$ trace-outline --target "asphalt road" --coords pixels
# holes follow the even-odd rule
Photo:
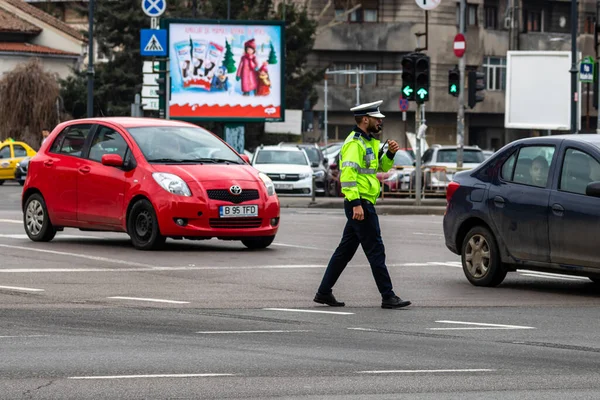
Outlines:
[[[466,281],[456,257],[443,244],[440,216],[380,216],[390,272],[398,294],[414,303],[404,310],[383,310],[367,261],[360,249],[333,291],[347,306],[333,309],[311,302],[328,260],[338,241],[345,219],[340,209],[282,209],[281,228],[273,246],[263,251],[248,251],[241,243],[217,241],[169,241],[166,249],[159,252],[134,251],[126,235],[65,230],[49,243],[29,242],[22,227],[19,205],[20,186],[6,184],[0,188],[0,384],[2,399],[182,398],[189,399],[399,399],[530,399],[599,398],[600,339],[597,320],[600,289],[585,278],[523,272],[511,273],[499,288],[475,288]]]

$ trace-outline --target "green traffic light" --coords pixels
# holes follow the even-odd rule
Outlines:
[[[428,91],[426,89],[422,88],[417,91],[417,95],[422,99],[423,99],[428,95]]]
[[[452,84],[450,87],[450,92],[453,93],[457,93],[457,86],[456,84]]]
[[[405,86],[402,91],[407,97],[411,95],[414,90],[409,86]]]

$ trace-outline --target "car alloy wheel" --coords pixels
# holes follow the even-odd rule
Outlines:
[[[500,255],[497,243],[494,236],[488,228],[484,226],[475,226],[467,233],[462,244],[461,255],[463,271],[470,283],[476,286],[497,286],[503,281],[507,274],[507,270],[503,264]]]
[[[485,238],[481,235],[473,235],[467,243],[465,258],[466,262],[466,266],[472,276],[477,279],[481,279],[488,273],[490,261],[490,250],[489,245]]]
[[[39,193],[35,193],[28,197],[25,205],[24,222],[24,228],[29,238],[34,241],[40,241],[44,242],[52,240],[56,234],[56,230],[53,226],[50,220],[44,199]]]

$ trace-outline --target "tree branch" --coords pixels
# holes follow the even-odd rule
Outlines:
[[[333,17],[335,18],[326,24],[322,26],[317,28],[315,35],[317,36],[325,30],[330,28],[341,24],[346,22],[345,20],[341,21],[337,18],[346,17],[353,12],[362,7],[362,4],[357,4],[357,5],[345,11],[341,15]]]

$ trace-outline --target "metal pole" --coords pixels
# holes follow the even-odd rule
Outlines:
[[[326,74],[325,76],[324,87],[324,137],[325,147],[327,147],[328,143],[328,121],[327,117],[328,113],[328,78]],[[330,162],[333,160],[329,160]]]
[[[416,158],[415,171],[415,205],[420,207],[421,203],[421,181],[422,177],[421,164],[421,141],[419,137],[419,128],[421,124],[420,122],[422,115],[422,109],[423,105],[418,105],[415,114],[415,128],[416,150],[415,154]]]
[[[196,18],[197,12],[197,0],[193,0],[192,6],[193,8],[193,18]]]
[[[230,0],[227,0],[227,20],[230,20],[230,16],[231,2]]]
[[[357,107],[360,103],[360,82],[359,84],[360,72],[358,68],[357,67],[356,74],[356,97],[357,95],[356,102]]]
[[[586,132],[589,132],[590,128],[590,100],[591,94],[590,87],[590,83],[587,83],[586,86]]]
[[[95,0],[90,0],[88,6],[88,23],[89,21],[88,42],[89,40],[88,47],[89,56],[87,72],[87,117],[89,118],[93,117],[93,110],[94,106],[93,101],[94,79],[94,43],[93,26],[94,14]]]
[[[458,109],[457,118],[457,135],[456,139],[457,147],[457,169],[462,168],[463,164],[464,133],[464,120],[465,98],[464,94],[465,90],[465,79],[466,53],[459,60],[459,71],[460,75],[459,84]],[[460,3],[459,31],[464,35],[465,31],[465,18],[466,0],[461,0]]]
[[[165,76],[165,110],[166,120],[170,120],[170,65],[170,61],[168,57],[166,58],[165,71],[166,69]]]
[[[578,13],[577,0],[571,0],[571,56],[572,60],[570,73],[571,71],[571,133],[574,134],[578,133],[577,130],[578,123],[577,118],[577,103],[578,99],[577,86],[577,58],[576,54],[577,48],[578,22]]]

